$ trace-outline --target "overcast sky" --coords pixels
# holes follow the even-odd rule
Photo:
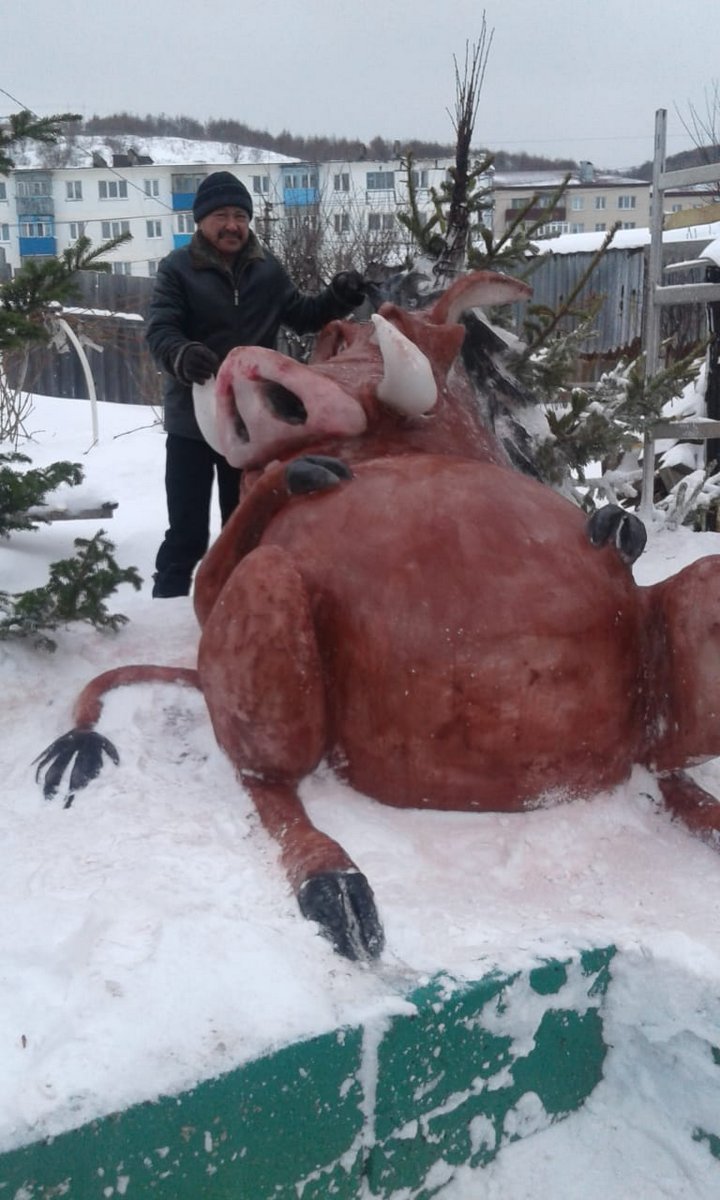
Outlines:
[[[414,137],[451,143],[455,92],[454,56],[462,66],[466,46],[480,35],[483,11],[493,37],[476,126],[477,145],[594,161],[596,167],[628,167],[652,158],[655,110],[668,109],[669,154],[693,145],[675,108],[687,119],[690,103],[702,112],[720,74],[720,41],[717,0],[489,0],[484,5],[473,0],[193,0],[5,0],[0,35],[0,89],[41,115],[70,110],[87,116],[112,112],[187,114],[198,118],[233,117],[275,134],[284,129],[307,136],[328,134],[370,141],[376,134],[393,141]],[[18,107],[0,92],[0,115]]]

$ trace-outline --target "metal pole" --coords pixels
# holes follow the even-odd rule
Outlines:
[[[661,311],[656,302],[656,290],[662,281],[662,267],[663,199],[662,176],[665,172],[667,109],[656,110],[652,192],[652,209],[650,223],[650,244],[646,292],[644,345],[645,349],[644,378],[647,383],[659,370],[660,348],[660,329]],[[654,438],[650,429],[645,430],[643,442],[643,464],[642,497],[639,513],[641,518],[647,520],[652,514],[653,504],[655,461]]]

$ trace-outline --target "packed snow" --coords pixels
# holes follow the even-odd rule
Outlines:
[[[22,642],[1,644],[3,710],[0,878],[3,958],[0,985],[3,1069],[0,1073],[0,1152],[216,1075],[295,1039],[402,1010],[407,991],[439,970],[474,980],[496,964],[507,970],[592,945],[619,947],[604,1011],[609,1052],[604,1078],[579,1114],[508,1147],[482,1172],[461,1171],[442,1193],[446,1200],[488,1197],[623,1200],[627,1197],[715,1200],[720,1191],[720,1163],[690,1134],[696,1125],[719,1132],[717,1094],[702,1074],[720,1026],[720,861],[716,853],[670,820],[661,809],[654,779],[638,767],[625,787],[577,803],[515,815],[394,811],[350,790],[324,769],[305,782],[302,793],[314,821],[341,840],[372,882],[387,935],[387,951],[371,969],[344,961],[298,912],[272,845],[213,736],[201,697],[191,690],[153,685],[124,689],[109,696],[99,727],[120,749],[120,766],[109,764],[68,810],[42,799],[31,762],[47,744],[70,727],[72,702],[87,679],[116,664],[142,661],[193,666],[198,632],[190,599],[151,600],[153,558],[164,528],[163,435],[157,413],[149,407],[100,405],[98,443],[93,446],[89,402],[36,397],[22,448],[39,465],[66,458],[84,465],[86,483],[52,499],[72,507],[117,500],[114,518],[105,525],[122,566],[136,565],[145,580],[141,593],[123,586],[108,605],[130,619],[117,635],[77,624],[57,632],[54,654]],[[69,556],[74,538],[93,536],[100,521],[59,521],[13,537],[1,549],[3,590],[16,592],[45,582],[49,562]],[[698,557],[720,552],[720,535],[657,526],[634,573],[642,585],[664,577]],[[715,760],[697,771],[706,786],[720,795],[720,765]]]
[[[597,253],[607,236],[607,232],[586,232],[574,234],[561,234],[555,237],[544,238],[537,243],[540,253],[547,254]],[[663,243],[702,243],[713,242],[720,237],[720,222],[711,222],[663,232]],[[611,244],[613,249],[633,249],[649,245],[651,240],[650,230],[645,226],[631,229],[618,229],[615,233]],[[691,255],[695,261],[702,256],[695,253]]]

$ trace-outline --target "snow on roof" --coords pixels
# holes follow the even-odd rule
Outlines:
[[[651,186],[647,180],[620,175],[615,173],[594,171],[591,177],[584,179],[575,171],[561,170],[541,170],[510,172],[495,171],[493,176],[495,188],[511,189],[520,188],[546,189],[559,187],[570,173],[569,187],[610,186]]]
[[[596,252],[600,248],[607,233],[602,231],[576,234],[563,234],[556,237],[535,241],[542,254],[563,254]],[[663,235],[663,243],[684,242],[697,242],[702,244],[712,241],[720,236],[720,222],[716,222],[667,231]],[[610,249],[625,249],[638,248],[650,244],[650,229],[641,227],[632,229],[620,229],[615,234]]]
[[[47,166],[75,168],[92,166],[94,154],[102,157],[110,167],[113,162],[113,155],[126,154],[132,149],[138,156],[150,158],[153,165],[233,164],[294,162],[298,159],[255,147],[241,146],[227,142],[197,140],[175,137],[137,137],[133,135],[105,136],[80,135],[60,141],[57,147],[48,148],[28,141],[13,152],[17,169],[39,169]]]

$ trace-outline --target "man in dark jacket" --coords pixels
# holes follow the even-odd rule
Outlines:
[[[145,337],[152,354],[168,375],[164,400],[164,423],[167,434],[165,479],[169,526],[157,555],[153,597],[188,595],[193,571],[207,549],[213,476],[217,473],[221,520],[225,523],[238,501],[240,472],[232,467],[204,441],[195,418],[192,400],[192,383],[206,383],[232,348],[242,345],[273,347],[281,324],[300,334],[316,332],[330,320],[344,316],[365,298],[360,274],[346,271],[334,276],[329,287],[314,297],[298,292],[282,266],[249,229],[254,207],[248,190],[232,173],[223,171],[208,175],[199,186],[192,211],[198,228],[189,244],[170,253],[159,266]]]

